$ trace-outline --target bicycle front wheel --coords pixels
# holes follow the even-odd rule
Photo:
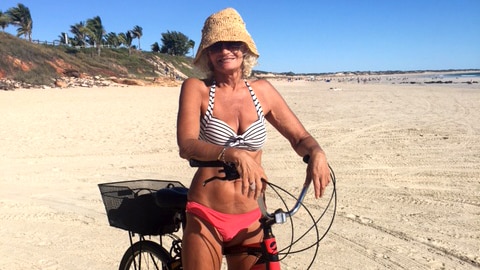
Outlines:
[[[172,260],[170,255],[163,247],[156,243],[151,241],[139,241],[134,244],[129,248],[127,250],[123,256],[118,270],[171,270],[169,264]]]

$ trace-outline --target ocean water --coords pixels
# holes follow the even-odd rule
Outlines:
[[[467,72],[463,73],[447,74],[446,74],[442,76],[449,78],[454,78],[452,77],[459,78],[480,78],[480,72]]]

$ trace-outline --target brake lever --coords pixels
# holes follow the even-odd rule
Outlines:
[[[222,180],[226,181],[235,180],[241,177],[237,170],[234,164],[235,163],[225,163],[221,161],[201,161],[193,159],[192,158],[189,162],[189,163],[191,167],[223,167],[223,171],[220,171],[225,173],[225,177],[220,178],[218,177],[211,178],[204,181],[203,186],[204,186],[208,183],[214,180]]]

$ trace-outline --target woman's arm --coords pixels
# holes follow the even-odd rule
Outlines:
[[[309,155],[310,159],[307,168],[305,184],[309,184],[313,181],[315,192],[315,197],[317,198],[322,196],[326,187],[330,181],[330,173],[325,153],[318,143],[305,128],[289,107],[283,98],[273,86],[267,80],[258,80],[256,84],[255,88],[262,89],[262,94],[263,100],[261,100],[262,106],[266,112],[266,118],[290,143],[295,152],[301,156]]]
[[[206,161],[216,160],[223,149],[223,146],[218,146],[199,140],[200,122],[202,111],[202,103],[208,95],[208,89],[203,81],[193,78],[189,78],[183,82],[181,89],[179,101],[179,106],[177,118],[177,143],[179,147],[179,156],[187,160],[194,159]]]

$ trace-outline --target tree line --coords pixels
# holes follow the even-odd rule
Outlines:
[[[107,32],[99,15],[94,17],[74,24],[70,26],[70,33],[74,36],[71,36],[67,33],[63,32],[58,36],[60,44],[78,47],[94,47],[100,56],[102,47],[120,48],[124,47],[128,48],[130,54],[132,49],[141,49],[141,45],[140,41],[143,34],[143,27],[136,25],[130,30],[121,33]],[[17,37],[23,37],[31,42],[32,36],[33,22],[29,8],[20,3],[15,7],[10,8],[5,12],[0,11],[0,26],[4,32],[5,28],[11,25],[17,28]],[[151,50],[154,52],[185,56],[190,49],[194,50],[195,42],[182,33],[175,31],[168,31],[161,34],[161,38],[162,46],[157,42],[151,45]],[[132,44],[134,39],[138,39],[138,47]]]

